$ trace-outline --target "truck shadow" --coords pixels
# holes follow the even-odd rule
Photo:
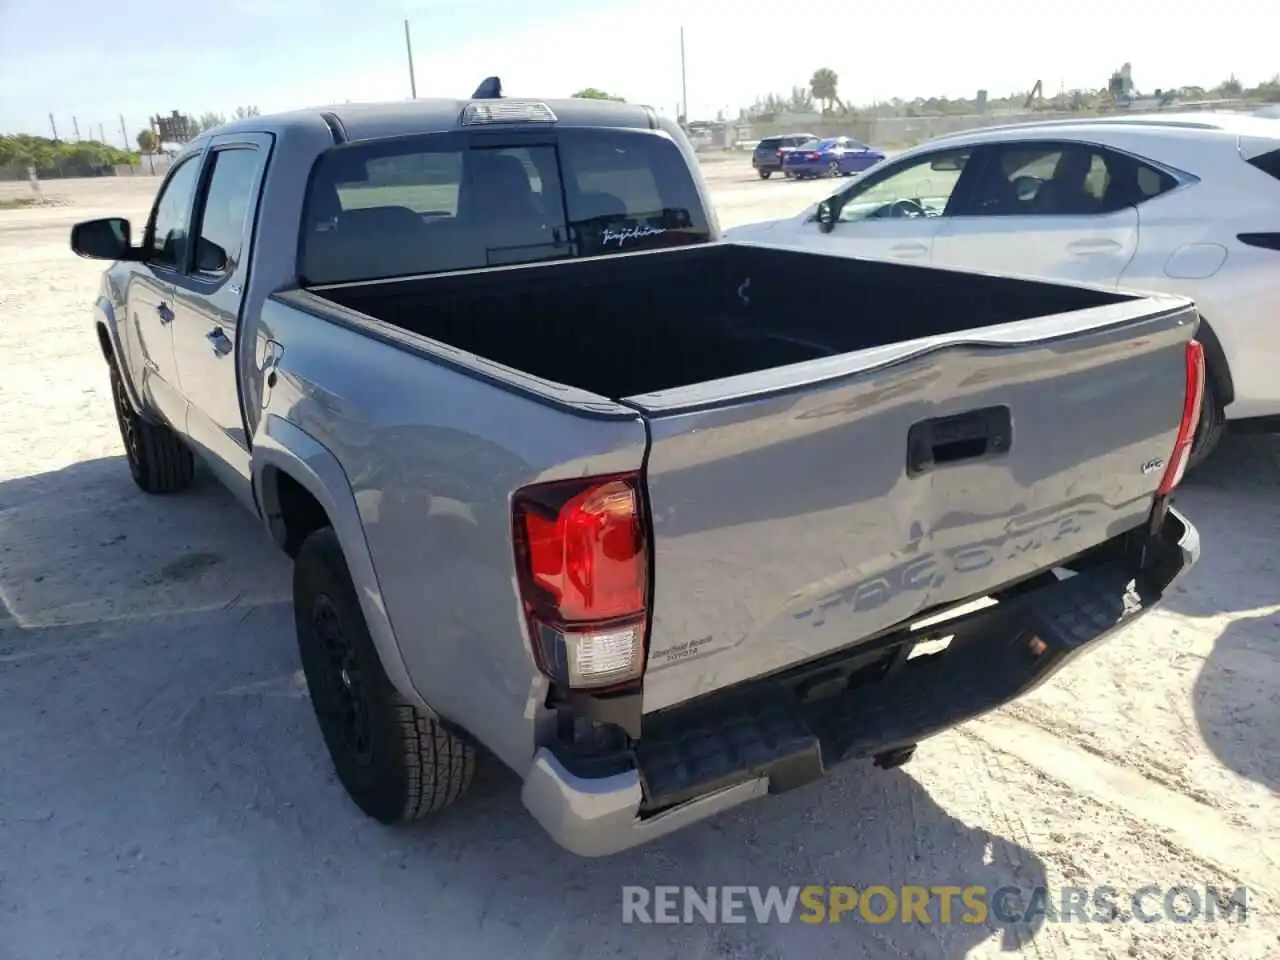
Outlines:
[[[209,481],[181,498],[146,498],[135,490],[119,457],[0,485],[0,593],[9,609],[0,627],[0,836],[7,945],[18,955],[179,956],[355,956],[596,957],[655,956],[958,957],[996,937],[1010,951],[1038,936],[1040,925],[943,924],[933,903],[930,924],[871,923],[851,914],[841,924],[754,923],[719,925],[623,925],[623,886],[793,885],[1038,887],[1046,884],[1044,863],[1028,848],[950,815],[910,773],[846,764],[820,784],[740,808],[637,850],[602,860],[582,860],[558,849],[524,811],[515,777],[488,759],[468,800],[430,823],[389,830],[357,812],[335,780],[299,676],[287,588],[288,564],[239,506]]]
[[[1197,723],[1206,744],[1220,762],[1235,772],[1274,791],[1280,790],[1280,610],[1280,480],[1280,435],[1235,435],[1225,437],[1219,449],[1185,481],[1177,500],[1202,535],[1202,559],[1184,586],[1166,601],[1169,609],[1199,620],[1218,634],[1195,682],[1192,695]]]

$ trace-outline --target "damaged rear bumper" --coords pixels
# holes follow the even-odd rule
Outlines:
[[[540,747],[521,793],[526,807],[561,846],[583,856],[601,856],[632,847],[765,794],[781,792],[811,782],[841,760],[869,757],[910,745],[1015,700],[1046,681],[1072,659],[1155,607],[1169,587],[1199,559],[1199,538],[1194,526],[1171,508],[1145,542],[1141,565],[1114,558],[939,625],[934,632],[901,633],[869,652],[857,648],[844,658],[746,684],[644,719],[643,736],[607,775],[586,775],[574,757]],[[917,644],[939,634],[952,637],[940,653],[907,658]]]

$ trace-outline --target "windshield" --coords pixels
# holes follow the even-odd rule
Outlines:
[[[600,130],[561,130],[554,144],[483,148],[472,146],[458,133],[355,144],[331,149],[318,160],[308,190],[299,273],[305,284],[338,283],[648,249],[708,241],[710,233],[698,190],[679,147],[664,135],[638,131]]]

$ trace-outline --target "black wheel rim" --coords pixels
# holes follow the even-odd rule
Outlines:
[[[112,379],[113,398],[122,438],[130,465],[136,470],[140,462],[139,455],[139,437],[134,413],[120,378],[117,374]]]
[[[356,763],[364,767],[372,762],[372,739],[369,722],[370,714],[367,698],[367,689],[353,646],[344,633],[336,609],[327,596],[320,595],[314,602],[312,612],[312,625],[319,648],[320,686],[320,704],[339,735],[345,749]]]

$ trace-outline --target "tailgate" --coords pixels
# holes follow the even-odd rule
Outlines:
[[[1055,565],[1146,520],[1177,434],[1186,386],[1185,344],[1193,336],[1198,316],[1185,299],[1153,298],[902,343],[625,401],[644,412],[652,435],[646,477],[654,539],[653,617],[644,687],[644,710],[653,711],[835,651],[912,620],[931,608],[987,594],[1009,582]]]

